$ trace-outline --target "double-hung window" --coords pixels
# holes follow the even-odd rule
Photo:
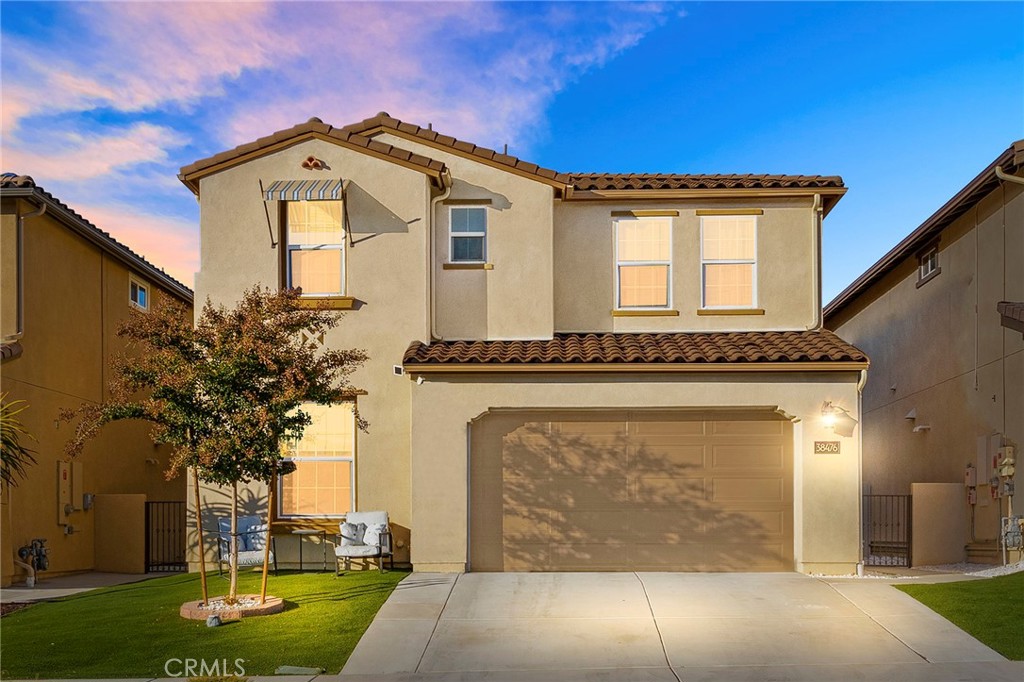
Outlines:
[[[702,216],[701,222],[702,294],[702,307],[706,309],[747,309],[756,307],[756,216]]]
[[[487,235],[487,209],[482,207],[450,207],[450,263],[482,263],[486,261],[487,255],[486,241]]]
[[[671,217],[641,217],[637,218],[623,218],[615,220],[616,260],[616,309],[650,309],[669,308],[671,299]]]
[[[355,425],[354,402],[342,402],[328,405],[304,404],[301,409],[311,416],[312,422],[306,428],[301,439],[285,444],[286,459],[296,465],[295,471],[279,478],[278,518],[341,517],[354,509],[355,477]]]
[[[344,262],[345,258],[342,202],[338,201],[293,201],[287,203],[286,226],[287,259],[286,268],[286,284],[288,288],[300,289],[303,296],[344,296]]]

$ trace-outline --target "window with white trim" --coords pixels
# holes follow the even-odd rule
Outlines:
[[[285,241],[287,246],[286,287],[300,289],[302,296],[344,296],[344,263],[345,257],[342,201],[294,201],[287,203]]]
[[[482,263],[486,261],[487,255],[486,241],[487,233],[487,209],[482,207],[454,207],[450,207],[449,223],[450,241],[449,261],[453,263]]]
[[[671,218],[665,217],[616,218],[615,226],[616,262],[615,266],[616,292],[616,309],[650,309],[669,308],[671,300]]]
[[[756,228],[757,216],[701,216],[701,253],[702,309],[747,309],[756,307],[757,291]]]
[[[149,309],[149,286],[132,276],[129,276],[129,300],[131,305],[138,309],[145,311]]]
[[[919,281],[922,281],[930,277],[939,272],[938,247],[937,245],[928,249],[919,256]]]
[[[286,454],[285,460],[295,463],[296,471],[278,478],[278,518],[330,518],[343,516],[354,509],[355,497],[355,433],[356,429],[354,403],[347,401],[325,405],[306,403],[300,409],[310,415],[312,422],[306,428],[301,439],[285,444]]]

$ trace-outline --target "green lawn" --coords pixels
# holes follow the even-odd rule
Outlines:
[[[165,664],[169,659],[226,660],[229,673],[234,671],[234,660],[242,658],[245,675],[268,675],[281,665],[325,668],[331,675],[339,672],[381,605],[407,572],[353,572],[337,578],[332,574],[288,573],[270,577],[269,593],[287,600],[285,613],[230,622],[217,628],[208,628],[203,621],[186,621],[177,614],[181,603],[201,597],[198,575],[178,575],[93,591],[58,601],[38,604],[4,617],[0,623],[0,675],[4,678],[73,678],[166,677]],[[259,593],[259,573],[243,573],[239,579],[239,593]],[[213,574],[210,578],[211,597],[226,593],[227,581]],[[172,664],[172,672],[180,669],[180,664]]]
[[[1002,655],[1013,660],[1024,660],[1024,571],[1013,574],[980,580],[933,584],[908,584],[895,586],[926,605]]]

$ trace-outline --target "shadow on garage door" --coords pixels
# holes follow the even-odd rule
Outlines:
[[[596,411],[493,411],[472,425],[470,466],[470,569],[476,571],[793,571],[793,524],[792,425],[774,412]]]

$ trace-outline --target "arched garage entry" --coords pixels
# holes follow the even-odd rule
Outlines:
[[[772,410],[701,412],[683,411],[495,410],[472,422],[470,445],[470,571],[793,571],[793,425]]]

